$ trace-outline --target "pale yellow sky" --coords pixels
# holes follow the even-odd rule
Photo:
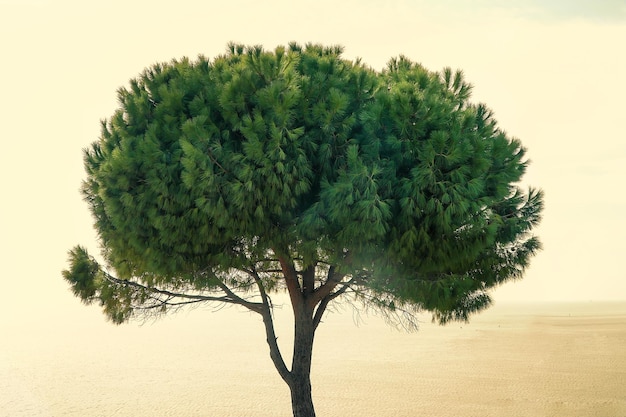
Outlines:
[[[98,251],[87,205],[82,201],[78,191],[83,174],[81,149],[99,137],[99,120],[111,115],[116,106],[116,89],[152,63],[177,57],[221,54],[229,40],[272,47],[292,41],[345,45],[345,57],[358,58],[380,70],[389,58],[402,53],[436,71],[445,66],[462,69],[474,87],[474,100],[484,102],[493,109],[501,127],[524,142],[533,161],[525,181],[545,190],[547,208],[539,233],[545,246],[522,281],[505,285],[494,293],[495,302],[560,300],[574,301],[626,299],[626,282],[622,264],[626,227],[623,182],[626,177],[626,144],[624,130],[626,56],[621,52],[626,38],[626,14],[623,2],[590,0],[571,6],[555,0],[548,9],[533,0],[515,2],[515,8],[507,8],[507,2],[449,0],[438,2],[416,1],[299,1],[289,0],[208,2],[188,0],[168,1],[0,0],[0,98],[0,182],[2,193],[0,220],[3,301],[0,305],[0,317],[39,317],[59,311],[83,312],[59,275],[66,263],[66,251],[78,243]]]

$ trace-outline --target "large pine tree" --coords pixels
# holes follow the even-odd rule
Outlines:
[[[459,71],[432,72],[404,57],[393,59],[381,73],[341,57],[342,48],[293,44],[273,50],[232,44],[226,54],[213,59],[181,60],[152,66],[118,92],[119,108],[110,119],[103,121],[101,138],[85,151],[87,178],[81,190],[93,213],[102,249],[103,267],[82,246],[70,250],[70,268],[62,273],[77,296],[87,303],[98,302],[112,321],[120,324],[138,315],[163,314],[184,305],[211,302],[237,304],[262,316],[272,361],[291,391],[294,417],[314,416],[310,378],[311,358],[315,331],[329,303],[349,297],[412,325],[412,313],[427,309],[440,323],[467,318],[490,304],[489,288],[521,275],[540,245],[530,232],[540,219],[542,193],[532,189],[525,192],[517,186],[527,166],[522,145],[499,128],[486,106],[469,103],[471,88]],[[271,294],[287,290],[291,301],[295,327],[292,364],[285,364],[274,335]]]

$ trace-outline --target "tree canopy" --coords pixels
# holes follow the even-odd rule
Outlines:
[[[520,277],[540,245],[531,232],[541,217],[542,192],[521,189],[519,183],[528,165],[523,145],[500,129],[486,105],[470,103],[471,87],[460,70],[431,71],[403,56],[393,58],[382,72],[342,57],[342,47],[292,44],[269,51],[261,47],[231,44],[226,54],[213,58],[181,59],[149,67],[118,92],[119,108],[102,125],[101,137],[84,154],[87,177],[81,190],[92,211],[105,262],[103,267],[79,245],[70,252],[70,267],[64,274],[75,294],[86,302],[99,302],[110,319],[118,324],[142,312],[165,312],[171,307],[209,301],[233,303],[260,312],[270,305],[269,293],[287,290],[293,303],[304,301],[318,310],[312,315],[315,327],[328,304],[341,296],[355,297],[365,305],[386,311],[429,310],[438,321],[461,320],[489,305],[489,289],[508,280]]]
[[[84,152],[88,177],[82,191],[93,212],[107,261],[122,279],[136,278],[149,285],[178,286],[192,284],[198,289],[209,289],[218,283],[211,278],[238,279],[232,272],[263,263],[270,253],[288,255],[304,268],[320,263],[333,266],[379,298],[414,303],[438,313],[440,318],[462,318],[487,303],[486,289],[520,274],[539,245],[528,233],[539,218],[541,194],[533,190],[525,194],[516,186],[527,166],[522,145],[499,129],[486,106],[468,103],[471,89],[459,71],[432,72],[404,57],[393,59],[380,74],[359,63],[341,59],[341,48],[294,44],[268,53],[261,48],[232,45],[230,52],[211,61],[203,57],[154,65],[117,92],[120,108],[102,126],[102,137]],[[133,311],[121,306],[115,320],[120,321]],[[85,296],[96,297],[96,285],[89,288]],[[249,284],[247,273],[239,285]]]

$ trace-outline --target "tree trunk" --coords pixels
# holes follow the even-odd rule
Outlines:
[[[309,375],[297,375],[293,374],[294,379],[290,387],[293,416],[296,417],[315,417],[315,413],[313,403],[311,392],[311,384]]]
[[[304,304],[294,310],[294,340],[292,366],[291,373],[288,384],[291,392],[292,409],[294,417],[315,417],[315,413],[312,398],[310,375],[312,358],[312,352],[315,328],[313,324],[312,312]]]

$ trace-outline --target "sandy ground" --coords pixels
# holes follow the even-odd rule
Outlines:
[[[415,335],[393,330],[374,317],[356,327],[349,312],[328,316],[317,334],[313,380],[315,401],[318,417],[383,416],[487,417],[491,416],[626,417],[626,303],[588,303],[582,304],[498,306],[474,318],[470,324],[454,324],[442,327],[425,322]],[[290,416],[288,391],[271,366],[264,343],[261,325],[246,314],[219,312],[209,320],[197,313],[187,319],[142,326],[60,329],[51,329],[47,335],[31,335],[0,350],[0,417],[71,416],[187,417],[202,416]]]
[[[333,372],[333,386],[345,387],[340,392],[345,401],[332,402],[332,393],[320,382],[318,386],[318,408],[320,415],[345,416],[363,415],[363,410],[371,410],[371,415],[390,416],[555,416],[586,416],[625,417],[626,411],[626,309],[618,304],[612,306],[574,305],[501,308],[478,317],[468,325],[455,325],[445,328],[424,325],[415,339],[394,335],[388,337],[393,345],[393,358],[385,354],[385,344],[373,340],[364,346],[365,355],[360,354]]]

